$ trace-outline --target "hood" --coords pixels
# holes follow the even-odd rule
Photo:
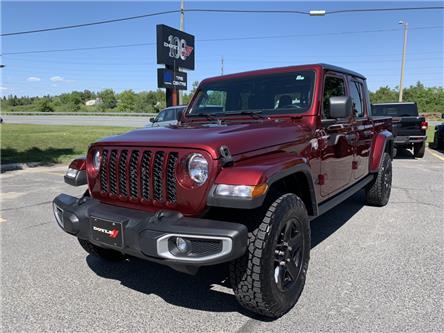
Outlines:
[[[242,154],[275,146],[283,145],[303,139],[309,134],[309,130],[307,126],[302,123],[295,123],[291,121],[273,120],[266,120],[257,122],[239,123],[215,124],[208,123],[200,124],[192,124],[186,123],[179,126],[175,126],[151,128],[144,128],[103,139],[97,142],[96,145],[105,146],[137,146],[160,147],[175,147],[207,150],[215,160],[219,157],[219,150],[220,146],[224,145],[228,147],[232,155]]]

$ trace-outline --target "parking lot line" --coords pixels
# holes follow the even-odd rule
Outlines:
[[[439,155],[440,154],[435,153],[430,151],[431,154],[435,157],[443,161],[444,161],[444,157]]]

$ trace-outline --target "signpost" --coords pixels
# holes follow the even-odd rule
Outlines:
[[[167,106],[171,106],[178,105],[178,90],[187,90],[187,73],[178,71],[181,68],[193,70],[195,66],[195,41],[194,36],[165,25],[157,25],[157,64],[165,64],[165,69],[158,68],[158,88],[166,88]]]

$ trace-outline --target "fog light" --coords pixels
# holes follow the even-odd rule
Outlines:
[[[176,240],[176,246],[179,252],[184,253],[188,252],[190,250],[190,246],[189,242],[184,239],[180,237],[177,237]]]

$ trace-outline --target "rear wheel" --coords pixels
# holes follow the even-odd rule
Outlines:
[[[390,156],[388,153],[384,153],[381,167],[377,174],[377,175],[373,182],[371,182],[365,191],[365,200],[367,205],[378,206],[385,206],[388,202],[390,195],[391,191],[392,179],[392,161]]]
[[[421,142],[423,143],[415,143],[414,146],[413,150],[414,152],[414,156],[418,158],[423,158],[425,153],[425,149],[426,145],[425,142]]]
[[[125,256],[121,253],[117,251],[109,249],[102,248],[95,245],[86,240],[80,239],[78,239],[79,242],[83,249],[84,249],[90,254],[96,257],[109,261],[120,261],[125,259]]]
[[[237,299],[243,307],[258,314],[273,318],[280,317],[292,308],[299,298],[304,287],[309,260],[310,246],[310,225],[305,205],[298,196],[289,193],[281,196],[270,205],[264,216],[261,217],[261,222],[258,227],[249,233],[249,241],[247,253],[242,257],[230,263],[230,281]]]

